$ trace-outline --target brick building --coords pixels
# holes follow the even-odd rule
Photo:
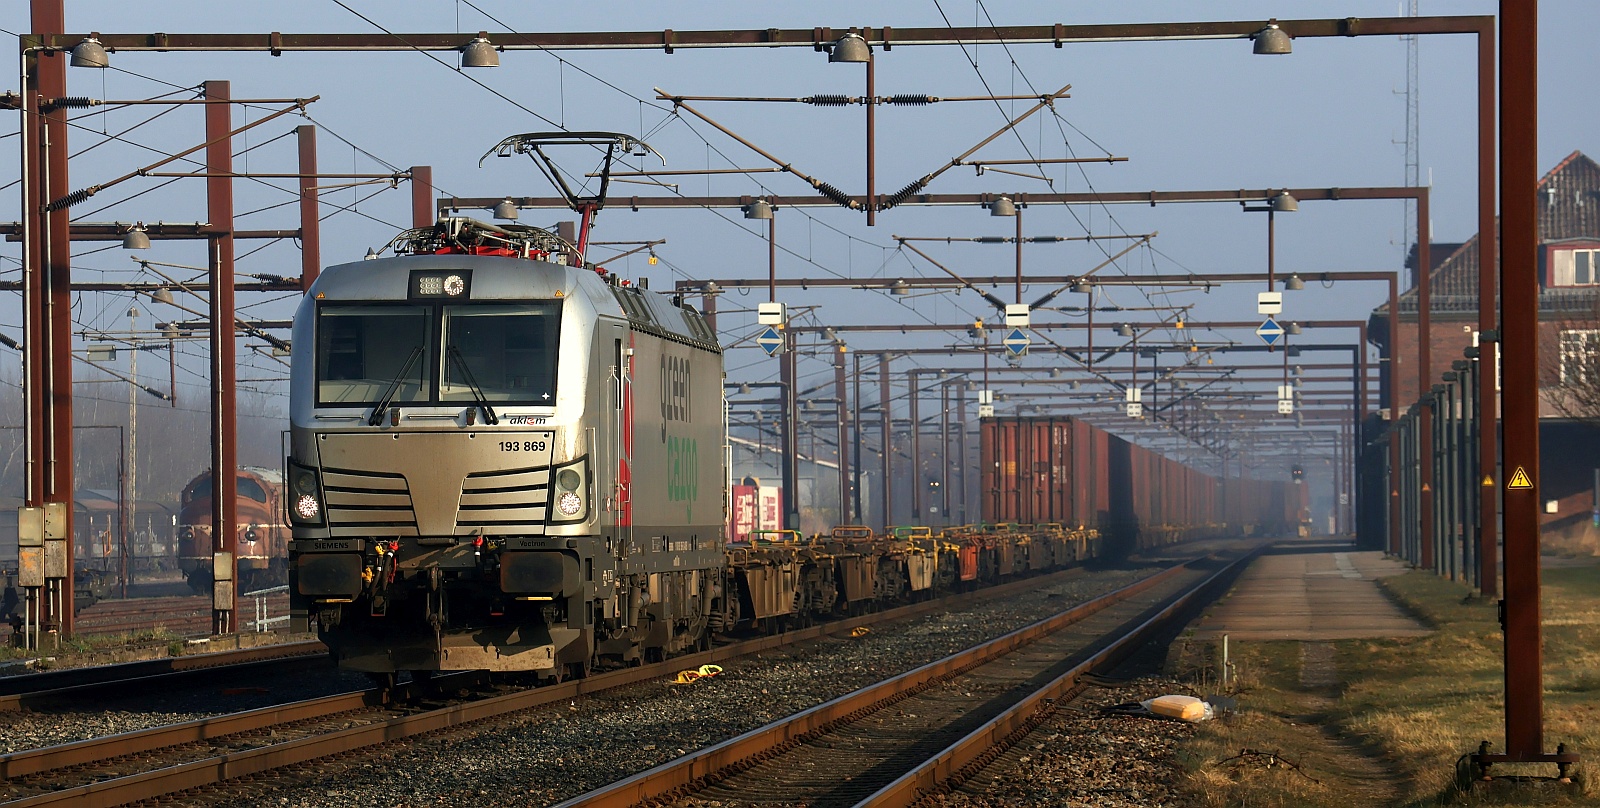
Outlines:
[[[1558,501],[1557,512],[1545,516],[1546,536],[1557,533],[1571,542],[1600,549],[1600,530],[1590,525],[1595,503],[1591,495],[1600,463],[1600,164],[1576,151],[1550,170],[1539,182],[1539,236],[1541,415],[1541,488],[1544,499]],[[1479,233],[1463,244],[1431,243],[1432,262],[1427,281],[1430,285],[1431,388],[1474,341],[1478,317]],[[1417,264],[1414,251],[1407,265],[1410,286],[1398,300],[1397,369],[1385,364],[1381,372],[1382,401],[1387,403],[1391,374],[1397,372],[1399,400],[1403,409],[1417,400],[1418,318]],[[1369,322],[1369,340],[1386,354],[1390,340],[1387,303],[1374,311]]]

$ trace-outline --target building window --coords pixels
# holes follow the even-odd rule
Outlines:
[[[1600,381],[1600,330],[1565,330],[1560,333],[1560,379],[1563,386],[1586,386]]]
[[[1592,249],[1578,249],[1574,250],[1557,250],[1552,253],[1553,272],[1551,286],[1577,286],[1600,285],[1600,250]]]

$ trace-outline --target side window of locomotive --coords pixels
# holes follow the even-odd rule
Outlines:
[[[428,396],[428,373],[431,362],[430,311],[425,307],[382,305],[322,306],[317,318],[317,404],[368,404],[376,402],[393,386],[397,388],[392,400],[398,402],[425,400]]]
[[[558,304],[477,305],[449,306],[444,309],[445,354],[440,373],[442,401],[474,401],[478,395],[491,402],[550,404],[554,402],[560,319]]]
[[[237,481],[237,492],[239,496],[245,497],[255,501],[264,503],[267,502],[267,495],[265,491],[257,481],[251,478],[240,476]]]

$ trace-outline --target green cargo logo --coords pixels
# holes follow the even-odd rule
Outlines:
[[[698,496],[698,442],[691,438],[669,435],[666,444],[667,451],[668,497],[670,501],[694,501]]]

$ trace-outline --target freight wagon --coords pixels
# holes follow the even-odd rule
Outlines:
[[[1060,416],[986,418],[981,421],[981,511],[984,522],[1034,525],[1052,523],[1100,532],[1109,558],[1185,540],[1226,535],[1239,536],[1289,534],[1300,524],[1304,489],[1289,482],[1219,477],[1205,473],[1109,433],[1079,418]]]

